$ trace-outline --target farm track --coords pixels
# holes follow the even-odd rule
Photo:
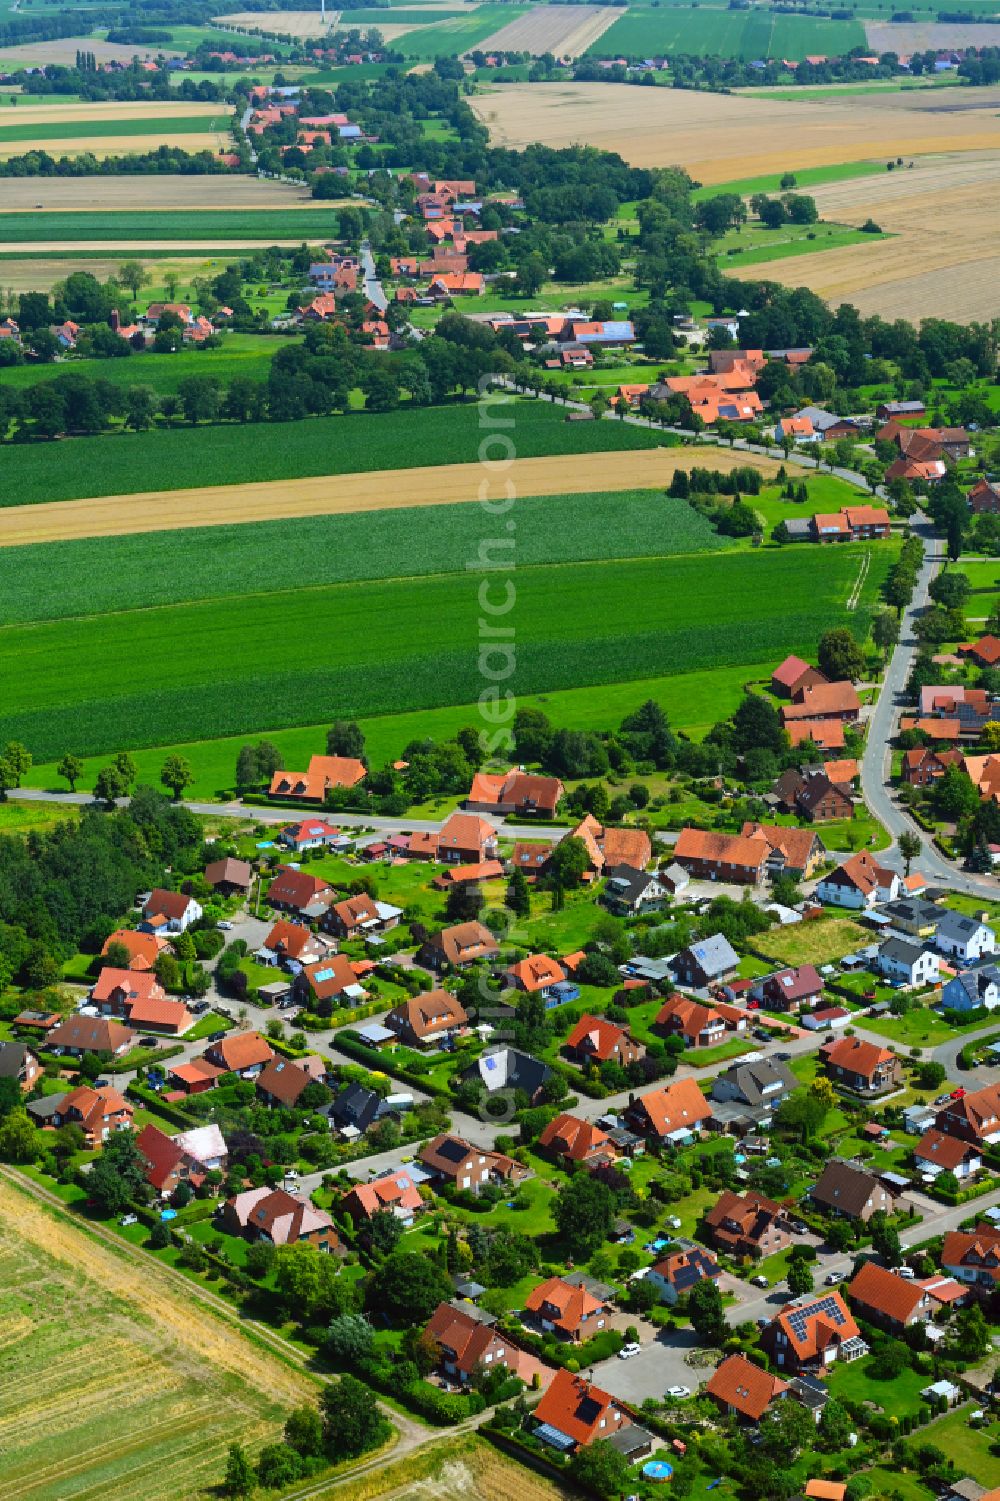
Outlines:
[[[847,601],[846,607],[849,612],[856,611],[862,595],[865,581],[869,572],[871,560],[871,551],[866,551],[862,559],[858,575]]]
[[[491,478],[480,463],[455,465],[155,492],[9,507],[0,511],[0,546],[10,547],[43,542],[376,510],[481,501],[481,486]],[[506,476],[522,496],[665,487],[676,468],[697,464],[723,472],[748,463],[770,476],[777,472],[779,461],[742,452],[698,446],[696,460],[688,448],[660,448],[589,453],[515,460]],[[506,481],[493,479],[490,495],[498,494]]]

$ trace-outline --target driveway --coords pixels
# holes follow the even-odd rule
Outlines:
[[[593,1378],[601,1388],[624,1400],[639,1403],[647,1396],[662,1398],[668,1387],[681,1384],[695,1392],[701,1382],[707,1379],[715,1365],[706,1351],[697,1350],[693,1330],[661,1331],[651,1343],[644,1345],[640,1353],[624,1361],[615,1356],[593,1367]],[[694,1365],[687,1363],[689,1354],[696,1361]]]

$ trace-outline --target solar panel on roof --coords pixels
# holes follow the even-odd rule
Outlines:
[[[487,1057],[482,1061],[487,1071],[492,1071],[496,1069],[496,1063],[495,1059],[491,1057]]]
[[[333,978],[334,971],[330,968],[326,968],[316,972],[315,978],[322,983]]]

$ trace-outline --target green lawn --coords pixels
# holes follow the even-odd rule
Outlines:
[[[887,238],[885,234],[863,232],[858,228],[832,223],[818,223],[810,226],[785,225],[773,231],[755,225],[727,233],[716,245],[717,255],[723,270],[730,267],[752,265]]]
[[[16,504],[224,484],[477,462],[483,436],[482,415],[476,402],[465,401],[434,408],[405,407],[388,414],[357,413],[285,423],[162,428],[155,431],[75,438],[68,442],[7,446],[2,449],[5,487],[0,504]],[[514,424],[517,456],[564,455],[662,446],[663,438],[647,429],[614,422],[567,423],[565,412],[549,402],[516,399],[490,409],[495,421]]]
[[[900,1018],[888,1017],[864,1018],[864,1027],[903,1047],[934,1047],[961,1035],[961,1030],[949,1026],[925,1006],[917,1006]]]
[[[808,963],[820,965],[834,961],[871,941],[870,931],[852,919],[845,917],[825,916],[789,926],[775,927],[753,939],[753,947],[780,964],[797,965]]]
[[[205,114],[200,116],[90,119],[83,121],[50,121],[12,125],[0,125],[0,143],[52,141],[54,154],[58,149],[57,143],[81,142],[80,149],[86,149],[87,138],[113,138],[159,137],[187,134],[203,133],[212,128],[225,129],[232,116],[231,107],[220,103],[206,108]],[[123,142],[122,151],[154,149],[157,139]]]
[[[80,370],[92,378],[107,380],[124,387],[147,386],[162,395],[176,393],[181,382],[193,375],[211,375],[225,385],[237,377],[266,381],[272,357],[283,344],[263,335],[225,333],[219,349],[185,348],[172,354],[134,353],[129,357],[101,360],[70,359],[57,365],[29,364],[4,369],[3,385],[22,390],[62,376],[67,370]]]
[[[861,161],[802,169],[795,169],[793,149],[790,168],[796,179],[795,185],[790,191],[781,187],[781,173],[731,181],[697,188],[692,194],[692,199],[696,202],[725,193],[736,193],[747,198],[759,193],[775,195],[785,191],[804,192],[815,186],[879,173],[886,174],[885,163],[873,161]],[[812,91],[801,89],[791,89],[782,92],[781,97],[800,98]],[[753,97],[764,96],[768,91],[755,91]]]
[[[990,1451],[1000,1435],[996,1421],[979,1429],[970,1426],[968,1420],[972,1407],[966,1406],[953,1411],[932,1424],[922,1432],[922,1437],[942,1450],[956,1465],[960,1474],[974,1477],[981,1485],[990,1488],[1000,1485],[1000,1457]]]
[[[479,663],[479,591],[467,574],[309,589],[289,588],[256,595],[5,628],[2,638],[8,674],[0,735],[25,742],[42,761],[71,748],[82,755],[161,744],[173,736],[226,735],[340,715],[351,717],[472,702],[484,682]],[[516,580],[516,668],[505,684],[517,694],[538,693],[686,669],[694,671],[814,651],[819,634],[847,621],[863,636],[890,556],[872,562],[861,608],[848,618],[844,607],[857,577],[861,550],[848,545],[834,550],[768,550],[752,557],[731,553],[520,568]],[[612,597],[642,600],[642,618],[634,621],[593,606]]]

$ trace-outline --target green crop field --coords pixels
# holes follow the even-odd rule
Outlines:
[[[717,254],[725,266],[740,266],[764,263],[793,256],[806,255],[860,243],[873,242],[890,237],[883,233],[869,233],[844,225],[819,222],[811,226],[787,226],[775,231],[753,225],[746,227],[741,231],[730,231],[716,243]]]
[[[886,164],[881,161],[861,161],[796,170],[793,151],[790,157],[789,168],[796,178],[795,187],[790,191],[801,192],[815,186],[869,175],[886,174]],[[785,190],[781,187],[781,173],[703,186],[692,192],[692,200],[696,202],[725,193],[737,193],[746,198],[759,193],[777,194]],[[796,97],[809,90],[784,91]]]
[[[405,407],[391,414],[358,413],[288,423],[184,427],[20,446],[0,447],[0,506],[201,486],[476,462],[484,433],[477,403],[470,401],[437,408]],[[515,400],[507,407],[519,458],[655,447],[669,441],[669,436],[617,422],[565,422],[563,411],[550,403]],[[499,408],[492,406],[494,421],[499,419]]]
[[[79,754],[250,732],[264,725],[312,724],[325,717],[373,715],[474,702],[493,672],[511,693],[536,693],[779,658],[791,650],[809,655],[823,631],[848,620],[862,637],[893,551],[874,553],[860,608],[849,617],[845,609],[866,548],[732,552],[517,568],[514,604],[502,623],[513,630],[512,643],[483,658],[480,637],[482,610],[477,572],[297,589],[4,628],[0,635],[6,670],[0,737],[21,739],[41,762],[71,748]],[[506,582],[497,579],[492,599],[506,595]]]
[[[271,210],[221,210],[112,212],[50,211],[5,213],[3,221],[3,242],[11,244],[45,241],[101,241],[115,246],[153,240],[197,241],[201,243],[220,243],[230,239],[252,239],[266,244],[284,240],[306,240],[314,244],[337,234],[336,213],[330,210],[277,209]]]
[[[431,60],[439,56],[453,55],[473,48],[504,26],[526,12],[528,8],[511,4],[483,4],[473,12],[423,26],[399,39],[392,45],[412,59]],[[394,12],[390,20],[397,20]]]
[[[12,125],[0,125],[0,143],[24,141],[78,141],[87,137],[137,137],[203,133],[214,126],[222,129],[231,116],[230,108],[221,104],[216,107],[214,114],[209,113],[199,116],[168,118],[97,119],[84,121],[53,121]]]
[[[798,60],[813,54],[840,55],[866,43],[863,26],[857,21],[840,21],[775,13],[767,10],[745,11],[711,10],[699,7],[672,6],[654,9],[631,9],[588,49],[588,55],[610,57],[621,54],[628,56],[649,56],[676,53],[704,56],[714,55],[752,60],[772,57]]]
[[[58,364],[25,364],[0,371],[0,386],[25,389],[58,377],[70,369],[80,370],[91,378],[99,377],[124,387],[146,386],[160,394],[175,393],[182,381],[193,375],[213,375],[225,384],[237,376],[266,381],[272,356],[284,343],[263,335],[243,334],[226,334],[220,349],[192,348],[186,347],[174,353],[159,354],[148,352],[103,361],[71,360]]]
[[[349,582],[460,573],[496,527],[476,505],[454,504],[145,534],[105,537],[0,549],[0,624],[6,625],[257,593],[266,577],[270,559],[280,556],[282,573],[304,589]],[[657,491],[636,491],[518,498],[509,513],[517,528],[516,541],[498,548],[495,555],[518,566],[718,551],[733,544],[713,531],[706,520],[684,502]],[[155,551],[156,569],[148,568],[151,547]]]

